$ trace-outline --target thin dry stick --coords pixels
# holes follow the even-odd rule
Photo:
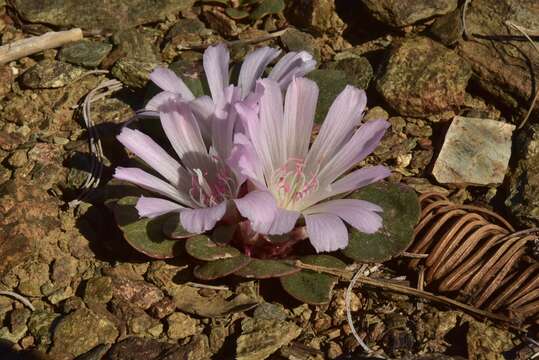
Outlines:
[[[473,38],[473,35],[470,34],[467,29],[466,19],[466,15],[467,9],[471,0],[465,0],[464,4],[463,5],[461,19],[462,17],[463,34],[464,32],[465,37],[469,39]]]
[[[345,301],[347,320],[348,324],[350,327],[353,335],[358,343],[363,349],[367,354],[371,354],[372,351],[367,345],[359,336],[354,326],[352,317],[351,312],[350,302],[351,294],[358,277],[360,276],[362,272],[360,268],[350,282],[345,295]]]
[[[240,44],[252,44],[261,42],[273,39],[281,36],[287,32],[289,28],[286,28],[281,30],[261,36],[248,39],[237,40],[231,41],[224,41],[228,46]],[[179,50],[203,50],[214,44],[203,44],[205,45],[185,46],[178,47]]]
[[[438,296],[428,292],[392,283],[392,282],[385,280],[374,279],[359,275],[357,275],[356,283],[358,281],[361,283],[384,289],[402,293],[408,295],[412,295],[424,298],[428,300],[455,306],[471,313],[491,319],[503,321],[509,324],[509,326],[520,330],[520,327],[512,325],[510,319],[504,316],[485,311],[449,298],[442,296]],[[348,270],[339,269],[307,264],[303,263],[300,261],[296,261],[294,266],[304,269],[306,269],[322,273],[326,273],[337,276],[349,281],[353,278],[353,274]]]
[[[199,288],[203,288],[215,290],[228,290],[230,289],[226,286],[216,286],[204,284],[197,283],[191,282],[186,282],[185,285],[192,287]]]
[[[68,43],[78,41],[83,38],[83,34],[81,28],[76,28],[71,30],[55,32],[48,32],[42,35],[28,38],[17,41],[0,47],[0,65],[34,54],[41,51],[54,48],[59,47]]]
[[[18,300],[29,308],[30,310],[35,311],[35,308],[29,300],[23,296],[14,292],[8,291],[0,291],[0,295],[6,296],[14,298]]]
[[[512,27],[521,32],[532,45],[539,54],[539,48],[531,38],[528,34],[528,29],[525,28],[510,21],[506,21],[506,24]],[[539,92],[536,87],[535,92],[535,94],[526,115],[517,129],[521,129],[525,124],[530,116],[535,106],[535,104],[539,95]]]

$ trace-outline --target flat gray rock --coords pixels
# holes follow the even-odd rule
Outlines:
[[[380,21],[395,27],[401,27],[413,24],[419,21],[429,19],[435,16],[446,14],[456,9],[458,2],[457,0],[416,0],[412,1],[392,0],[363,0],[363,2],[369,9],[374,17]]]
[[[73,0],[13,0],[12,4],[22,18],[30,22],[43,23],[63,27],[80,27],[87,30],[99,30],[112,31],[130,28],[164,19],[167,15],[176,14],[192,6],[195,0],[123,0],[93,1],[90,5],[87,1]]]
[[[501,183],[505,175],[511,153],[511,137],[515,126],[503,122],[486,119],[461,117],[456,116],[451,124],[447,132],[443,146],[433,168],[433,174],[438,182],[442,183],[465,184],[484,185]]]

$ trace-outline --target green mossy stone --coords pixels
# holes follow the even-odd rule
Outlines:
[[[250,16],[252,20],[257,20],[271,14],[276,14],[280,13],[284,10],[285,6],[284,0],[264,0],[252,11]]]
[[[217,260],[209,262],[203,265],[197,266],[194,270],[194,276],[199,279],[204,280],[213,280],[219,278],[224,277],[233,273],[248,265],[251,260],[252,259],[244,255],[240,255],[235,257],[224,259]]]
[[[358,262],[382,262],[398,255],[407,248],[413,239],[413,229],[420,217],[420,206],[417,195],[413,189],[405,185],[380,182],[366,187],[352,194],[350,198],[359,199],[369,201],[382,207],[383,228],[374,234],[365,234],[350,227],[348,247],[341,252],[346,256]]]
[[[234,274],[246,278],[264,279],[269,278],[280,277],[299,272],[301,269],[295,266],[293,260],[275,260],[271,259],[267,260],[263,259],[253,259],[249,264],[238,271]]]
[[[206,261],[212,261],[237,257],[241,255],[240,251],[231,246],[219,244],[213,241],[207,235],[198,235],[188,239],[185,243],[185,249],[189,255],[199,260]]]
[[[126,241],[134,248],[138,251],[152,258],[161,259],[173,258],[183,253],[183,243],[165,238],[162,230],[163,224],[170,215],[165,215],[152,219],[140,218],[135,207],[138,197],[125,197],[117,201],[108,202],[107,205],[113,212],[115,219],[123,234]]]
[[[348,76],[344,71],[333,69],[317,69],[306,75],[306,77],[316,82],[319,88],[319,92],[318,103],[315,116],[315,122],[321,124],[324,120],[331,105],[335,99],[344,89],[349,82]]]

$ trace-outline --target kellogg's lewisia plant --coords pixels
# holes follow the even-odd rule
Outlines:
[[[279,277],[285,290],[300,300],[311,303],[327,303],[335,278],[297,267],[291,258],[316,265],[339,267],[346,266],[340,259],[328,255],[312,255],[313,249],[317,252],[341,251],[347,257],[357,261],[381,261],[398,254],[411,242],[414,226],[419,215],[419,206],[414,192],[402,186],[379,182],[391,173],[382,165],[356,168],[378,145],[390,123],[382,119],[361,123],[366,101],[366,92],[348,85],[334,100],[315,140],[310,144],[319,92],[317,83],[301,76],[313,69],[312,56],[302,52],[285,54],[273,67],[267,77],[263,79],[265,68],[278,56],[278,51],[267,47],[261,48],[248,55],[241,68],[238,85],[229,85],[228,72],[229,55],[225,47],[219,44],[204,53],[204,66],[211,95],[196,98],[180,79],[169,70],[157,69],[150,78],[164,90],[149,101],[142,114],[159,118],[165,139],[153,139],[139,130],[124,127],[117,139],[150,167],[148,171],[133,167],[117,167],[113,176],[149,191],[152,195],[122,198],[108,203],[127,241],[139,251],[156,258],[169,258],[179,255],[178,246],[203,263],[194,269],[194,275],[205,281],[232,274],[253,278]],[[169,219],[174,220],[171,233]]]
[[[308,238],[317,251],[333,251],[347,247],[348,242],[348,231],[342,220],[364,233],[375,233],[382,226],[381,207],[368,201],[353,199],[342,199],[326,200],[355,190],[389,176],[391,171],[382,166],[362,168],[342,177],[349,170],[361,161],[376,148],[389,124],[386,120],[369,121],[358,128],[366,103],[366,96],[363,90],[348,86],[340,93],[331,106],[316,140],[309,146],[318,96],[318,86],[313,81],[303,78],[296,78],[289,85],[284,103],[279,85],[270,79],[261,80],[258,85],[262,94],[258,113],[246,104],[236,103],[236,109],[244,123],[246,134],[236,133],[235,146],[232,152],[232,160],[239,171],[255,184],[258,189],[271,193],[276,200],[278,208],[277,215],[272,222],[257,223],[255,231],[265,234],[285,234],[293,229],[300,215],[304,215]]]

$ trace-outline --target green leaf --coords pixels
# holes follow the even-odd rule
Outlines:
[[[250,17],[253,20],[257,20],[271,14],[276,14],[280,13],[284,10],[285,6],[284,0],[263,0],[256,8],[251,14]]]
[[[248,17],[250,13],[244,10],[229,7],[225,9],[225,13],[231,18],[237,20],[243,19]]]
[[[185,248],[188,254],[197,259],[205,261],[211,261],[236,257],[241,255],[240,251],[231,246],[219,244],[213,241],[207,235],[198,235],[188,239],[185,244]]]
[[[183,243],[165,238],[162,230],[163,224],[169,215],[165,215],[152,219],[140,218],[135,207],[138,197],[125,197],[115,202],[113,201],[106,203],[113,212],[116,221],[123,233],[124,237],[129,244],[138,251],[150,257],[160,259],[174,258],[182,253]]]
[[[168,215],[164,221],[162,229],[163,233],[167,238],[172,239],[183,239],[191,237],[196,235],[196,234],[191,233],[184,229],[180,223],[180,218],[178,213],[174,213]]]
[[[300,258],[301,262],[306,264],[313,265],[330,268],[345,269],[346,265],[343,261],[333,256],[327,255],[313,255],[305,256]]]
[[[194,270],[194,276],[202,280],[212,280],[226,276],[235,272],[239,270],[243,267],[248,265],[251,260],[252,259],[244,255],[240,255],[235,257],[213,261],[207,263],[203,265],[197,266]]]
[[[349,235],[349,246],[342,251],[344,255],[358,262],[383,262],[399,254],[407,248],[413,239],[413,229],[419,219],[420,209],[418,198],[414,190],[402,184],[395,184],[384,182],[380,182],[366,187],[352,194],[351,198],[369,201],[382,207],[383,228],[374,234],[366,234],[351,228]]]
[[[212,232],[210,237],[212,241],[218,244],[226,244],[230,243],[233,239],[237,228],[237,224],[232,224],[230,225],[217,225]]]
[[[322,123],[324,120],[331,105],[337,96],[349,83],[349,79],[344,71],[331,69],[317,69],[306,75],[306,77],[316,82],[319,88],[319,92],[318,103],[315,118],[315,123]]]
[[[248,265],[235,272],[235,275],[247,278],[263,279],[283,276],[292,274],[300,271],[301,269],[295,266],[293,261],[289,260],[273,260],[253,259]]]
[[[226,6],[230,5],[229,4],[229,0],[200,0],[201,3],[206,4],[218,4]]]
[[[323,273],[319,273],[309,270],[303,270],[300,272],[280,278],[281,285],[285,291],[298,300],[309,304],[318,305],[328,303],[331,298],[331,293],[333,288],[337,281],[337,277]]]

